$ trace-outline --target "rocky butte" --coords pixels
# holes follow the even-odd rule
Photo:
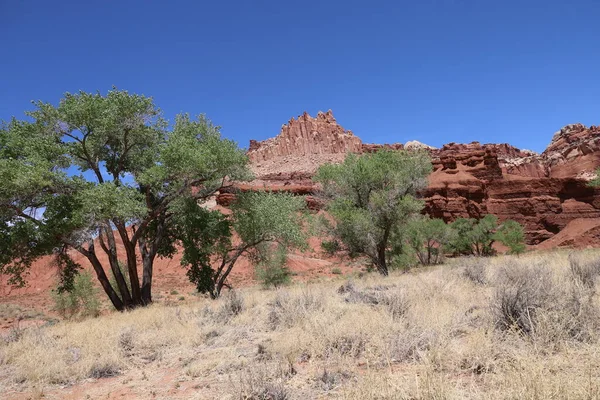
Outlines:
[[[600,189],[590,188],[587,183],[595,176],[594,170],[600,166],[600,127],[577,124],[569,125],[556,132],[546,150],[541,155],[531,151],[518,149],[508,144],[481,144],[477,142],[466,144],[449,143],[438,149],[415,141],[403,144],[363,144],[361,139],[339,125],[330,110],[325,113],[319,112],[315,118],[305,113],[283,125],[280,134],[263,142],[251,141],[248,154],[256,179],[252,182],[236,185],[241,190],[268,190],[286,191],[305,196],[310,208],[317,209],[322,205],[314,195],[318,190],[310,179],[319,165],[329,162],[341,162],[347,153],[363,153],[376,151],[381,148],[400,149],[424,148],[431,153],[434,169],[429,179],[429,187],[421,194],[426,202],[425,211],[431,216],[451,221],[459,217],[478,217],[490,213],[498,216],[500,220],[513,219],[525,226],[528,243],[540,247],[600,245]],[[221,193],[216,200],[226,206],[233,197],[233,193]]]

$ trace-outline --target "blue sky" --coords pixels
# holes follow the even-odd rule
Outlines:
[[[600,1],[384,1],[167,1],[0,1],[0,118],[21,117],[34,98],[57,103],[64,91],[107,91],[112,86],[152,96],[170,120],[179,112],[204,113],[223,128],[223,133],[247,148],[249,139],[265,139],[277,134],[282,124],[306,110],[313,116],[319,110],[332,109],[339,123],[355,132],[365,142],[388,143],[418,140],[436,146],[449,142],[508,142],[519,147],[542,151],[558,128],[570,123],[600,124]]]

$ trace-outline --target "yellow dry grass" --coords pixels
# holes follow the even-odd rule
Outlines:
[[[383,277],[371,274],[359,279],[297,285],[275,291],[247,288],[214,302],[204,298],[192,303],[168,306],[157,304],[147,308],[76,322],[61,322],[53,326],[27,329],[0,340],[0,398],[133,398],[262,399],[596,399],[600,397],[600,300],[596,290],[594,261],[600,259],[599,251],[578,251],[576,261],[585,268],[572,271],[567,250],[514,257],[500,257],[484,260],[484,266],[467,259],[450,260],[446,265]],[[501,301],[512,301],[517,294],[525,296],[524,321],[502,321]],[[471,279],[476,268],[484,283]]]

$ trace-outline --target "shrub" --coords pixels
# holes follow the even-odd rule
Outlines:
[[[594,288],[596,279],[600,274],[600,259],[589,261],[582,260],[582,259],[573,253],[569,255],[570,274],[573,280],[589,288]]]
[[[465,265],[463,273],[463,276],[475,284],[484,285],[487,281],[486,267],[483,261],[476,259],[465,259]]]
[[[408,310],[410,305],[407,297],[404,291],[398,289],[393,286],[377,286],[364,288],[363,290],[358,290],[353,283],[349,281],[338,289],[337,293],[345,295],[345,301],[349,303],[363,303],[373,305],[380,305],[385,307],[393,319],[397,319],[405,315]]]
[[[235,316],[239,314],[243,311],[244,307],[244,299],[241,294],[234,290],[229,290],[225,296],[223,296],[222,304],[218,314],[222,319],[228,319]]]
[[[53,298],[55,305],[55,309],[63,318],[86,317],[95,317],[99,315],[100,311],[100,302],[98,298],[98,292],[93,283],[93,278],[89,272],[84,271],[77,274],[73,281],[73,286],[71,290],[59,292],[58,290],[53,290]]]
[[[258,280],[262,283],[264,287],[274,287],[276,288],[290,283],[291,279],[291,274],[286,265],[287,261],[287,249],[279,245],[275,251],[274,251],[256,267],[256,275]]]
[[[333,239],[335,240],[324,240],[321,242],[321,246],[324,251],[330,256],[334,256],[333,255],[341,250],[341,246],[339,242],[340,241]]]
[[[324,305],[323,297],[315,295],[313,292],[306,290],[299,294],[293,295],[286,291],[279,291],[273,301],[269,303],[270,309],[268,316],[268,322],[271,328],[276,329],[279,325],[289,329],[311,313],[323,309]]]
[[[538,313],[542,310],[556,304],[557,300],[549,269],[538,266],[532,266],[509,264],[500,269],[495,294],[493,298],[492,308],[495,314],[496,326],[502,330],[509,330],[514,329],[522,333],[532,334],[538,321]]]
[[[494,235],[494,239],[509,247],[509,254],[520,254],[526,250],[525,241],[525,236],[523,228],[519,223],[513,220],[505,221],[499,226]]]

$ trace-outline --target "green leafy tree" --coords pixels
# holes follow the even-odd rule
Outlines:
[[[473,228],[471,235],[475,256],[489,256],[494,254],[495,252],[492,246],[495,238],[494,233],[498,223],[497,217],[493,215],[489,214],[477,221]]]
[[[470,254],[480,256],[488,256],[493,255],[495,251],[492,246],[495,239],[494,233],[497,227],[497,218],[493,215],[489,214],[478,220],[460,218],[451,224],[451,227],[455,232],[448,244],[447,248],[455,254]]]
[[[188,268],[188,276],[200,293],[207,293],[213,298],[219,297],[223,288],[227,286],[227,279],[240,257],[246,255],[257,264],[265,265],[273,262],[272,257],[277,257],[278,252],[272,252],[273,247],[283,251],[290,248],[306,248],[306,236],[303,230],[303,211],[305,204],[302,198],[288,194],[280,194],[269,192],[249,192],[239,194],[231,207],[231,215],[225,215],[219,212],[207,210],[189,202],[179,204],[184,208],[178,219],[178,232],[183,248],[182,265]]]
[[[61,267],[74,270],[79,267],[69,258],[73,251],[79,252],[89,261],[103,289],[118,311],[152,303],[153,264],[157,256],[168,257],[174,255],[177,239],[173,221],[180,208],[175,206],[179,201],[202,202],[226,184],[228,178],[242,180],[248,176],[246,156],[236,143],[222,138],[218,128],[203,116],[193,119],[186,115],[178,115],[170,129],[151,98],[114,89],[105,94],[81,92],[64,96],[57,105],[34,101],[35,110],[27,113],[31,121],[19,121],[14,118],[0,128],[0,176],[4,177],[0,190],[0,273],[9,275],[11,284],[24,284],[27,271],[33,261],[44,255],[61,255]],[[109,269],[112,273],[116,285],[111,284],[107,273]],[[75,273],[62,271],[61,275],[70,279]],[[105,253],[108,263],[100,262],[100,252]],[[119,259],[124,260],[126,274],[119,267]]]
[[[494,239],[508,247],[510,254],[520,254],[526,250],[525,242],[525,236],[523,227],[517,222],[513,220],[506,220],[498,227],[494,235]]]
[[[459,218],[450,224],[451,229],[455,232],[447,246],[448,250],[455,255],[469,255],[473,254],[473,245],[472,232],[476,223],[475,219]]]
[[[430,265],[437,264],[443,261],[444,249],[450,242],[453,238],[455,232],[442,219],[434,219],[420,215],[409,222],[406,235],[409,246],[413,249],[419,261],[423,265]]]
[[[327,209],[335,219],[334,235],[346,246],[351,255],[366,255],[382,275],[387,275],[389,261],[394,255],[394,248],[391,244],[392,240],[411,217],[422,210],[424,203],[416,198],[417,191],[426,187],[427,177],[431,170],[431,161],[427,152],[394,151],[382,150],[375,153],[360,156],[349,154],[341,165],[327,164],[320,167],[315,177],[316,181],[322,184],[324,194],[329,200]]]

